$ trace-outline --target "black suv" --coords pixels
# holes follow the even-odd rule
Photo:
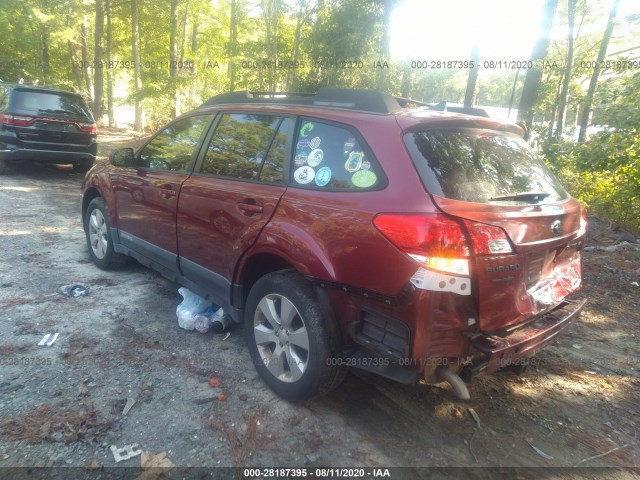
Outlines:
[[[97,151],[97,128],[92,113],[81,96],[67,91],[30,85],[14,84],[0,84],[0,174],[6,170],[7,165],[24,162],[35,162],[62,164],[72,164],[75,171],[86,173],[94,164]]]

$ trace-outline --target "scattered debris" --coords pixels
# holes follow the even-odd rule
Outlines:
[[[639,283],[635,281],[630,283],[632,284],[631,285],[636,287],[640,287],[640,283]]]
[[[536,453],[542,457],[548,460],[552,460],[555,458],[547,454],[535,446],[527,440],[527,442]]]
[[[126,416],[135,403],[135,399],[131,398],[128,398],[126,403],[122,411],[122,414]]]
[[[227,398],[227,394],[223,393],[220,393],[218,396],[218,400],[221,401],[225,401]]]
[[[572,347],[575,349],[582,349],[582,346],[577,344],[573,344]]]
[[[474,419],[477,425],[478,429],[480,429],[481,428],[481,424],[479,415],[477,413],[473,408],[469,407],[468,410],[471,415]]]
[[[111,445],[110,448],[116,462],[117,463],[126,460],[142,454],[142,450],[135,448],[139,446],[136,442],[135,444],[128,445],[118,449],[115,445]]]
[[[77,297],[84,296],[88,295],[90,288],[87,284],[76,283],[72,284],[61,286],[58,291],[59,293],[68,297]]]
[[[56,333],[51,333],[44,336],[42,340],[38,343],[38,346],[51,346],[55,342],[58,337],[58,332],[54,332]]]
[[[219,387],[221,383],[218,377],[211,377],[208,382],[210,387],[214,388]]]
[[[231,332],[227,332],[224,338],[223,337],[223,341],[229,338],[231,334]]]
[[[248,395],[246,394],[242,394],[238,396],[241,401],[247,401],[248,399]]]
[[[625,444],[625,445],[618,447],[612,449],[604,453],[590,457],[584,459],[575,464],[574,467],[576,467],[588,461],[596,459],[601,458],[615,452],[626,448],[632,445],[630,444]]]
[[[176,307],[176,314],[178,318],[178,322],[180,327],[187,330],[194,330],[196,327],[196,318],[198,314],[204,312],[208,307],[205,299],[192,292],[188,288],[181,287],[178,291],[183,298],[183,301]]]

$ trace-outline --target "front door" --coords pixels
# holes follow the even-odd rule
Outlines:
[[[112,176],[112,187],[115,193],[117,213],[117,226],[121,243],[151,260],[176,269],[177,250],[176,229],[176,212],[181,186],[191,173],[198,150],[199,143],[214,115],[208,115],[194,115],[177,120],[157,134],[136,156],[138,166],[122,170],[120,174]]]

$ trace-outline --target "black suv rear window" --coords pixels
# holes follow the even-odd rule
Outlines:
[[[12,95],[10,108],[12,112],[16,114],[61,116],[66,117],[82,118],[93,121],[93,117],[82,98],[76,95],[50,92],[42,92],[30,90],[14,90]]]
[[[477,203],[502,203],[511,204],[534,203],[552,203],[566,199],[568,195],[555,177],[544,164],[529,148],[525,141],[517,135],[481,129],[423,129],[404,134],[404,141],[426,189],[432,194],[451,199]]]

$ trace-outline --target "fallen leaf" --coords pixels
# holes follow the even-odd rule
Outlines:
[[[223,393],[220,393],[218,396],[218,400],[221,401],[225,401],[227,398],[227,394]]]
[[[165,474],[168,469],[175,467],[175,466],[167,457],[167,453],[163,452],[158,454],[143,451],[141,455],[141,468],[145,471],[135,479],[138,480],[156,480],[162,478],[166,478]]]
[[[215,388],[220,386],[220,380],[216,377],[211,377],[208,382],[211,387]]]
[[[461,417],[463,415],[461,410],[455,407],[454,407],[452,411],[452,416],[457,417]]]
[[[100,462],[98,460],[94,459],[86,463],[85,468],[88,470],[94,470],[98,469],[102,466]]]

